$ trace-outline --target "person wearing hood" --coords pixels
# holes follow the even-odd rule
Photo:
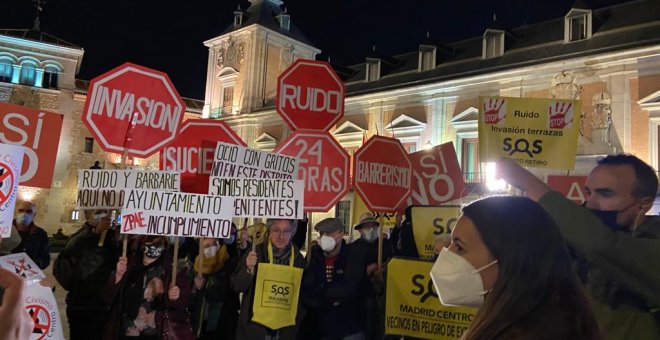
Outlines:
[[[344,234],[344,227],[341,221],[335,218],[327,218],[317,223],[315,228],[321,235],[318,246],[312,247],[310,262],[304,273],[302,285],[301,297],[306,307],[314,311],[318,324],[317,328],[320,333],[319,337],[325,340],[357,340],[366,339],[366,301],[367,293],[366,289],[369,283],[366,270],[366,249],[352,244],[346,244],[343,238]],[[306,338],[315,338],[310,333]]]

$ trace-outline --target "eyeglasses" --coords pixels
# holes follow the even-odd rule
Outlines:
[[[294,231],[291,229],[280,229],[282,230],[276,229],[271,229],[270,232],[271,234],[280,235],[289,235]]]

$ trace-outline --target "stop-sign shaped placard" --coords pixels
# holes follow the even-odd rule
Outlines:
[[[236,145],[247,146],[244,142],[231,128],[227,123],[218,120],[204,119],[191,119],[184,122],[175,140],[160,151],[160,169],[166,171],[179,171],[181,175],[181,191],[184,192],[208,194],[209,178],[213,165],[215,149],[218,141]]]
[[[120,153],[126,148],[130,156],[145,158],[160,150],[164,146],[174,140],[185,113],[185,105],[168,77],[165,73],[130,63],[126,63],[91,80],[89,87],[89,94],[83,110],[83,122],[98,141],[104,151]]]
[[[291,135],[276,148],[275,152],[285,155],[292,156],[300,159],[299,174],[298,178],[304,180],[305,189],[304,200],[305,212],[328,212],[342,198],[347,194],[350,188],[349,177],[349,155],[329,133],[324,131],[298,130]]]
[[[401,203],[407,199],[411,191],[411,182],[412,166],[407,154],[399,140],[381,136],[373,136],[361,147],[357,150],[354,156],[353,179],[355,189],[370,210],[378,212],[395,212]]]
[[[302,59],[298,59],[277,78],[276,111],[285,120],[292,130],[307,129],[328,131],[333,125],[343,117],[345,88],[343,81],[339,78],[330,65],[326,62]]]

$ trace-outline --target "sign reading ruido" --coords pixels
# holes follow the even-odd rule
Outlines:
[[[181,173],[181,191],[186,192],[207,194],[209,178],[212,171],[215,150],[217,142],[225,142],[231,144],[246,145],[241,139],[231,128],[228,124],[222,121],[206,119],[191,119],[184,122],[175,140],[160,151],[160,169],[166,171],[176,171]]]
[[[296,179],[299,161],[297,158],[236,145],[219,142],[216,148],[211,178],[244,177],[250,177],[280,179]]]
[[[459,339],[468,328],[475,316],[476,310],[471,308],[442,306],[429,274],[434,262],[407,260],[394,258],[388,263],[386,293],[385,324],[385,334],[398,335],[423,339]]]
[[[85,169],[78,172],[78,195],[76,203],[77,208],[82,209],[121,209],[123,205],[127,189],[144,189],[166,191],[179,191],[181,181],[179,173],[172,171],[150,171],[128,170],[89,170]]]
[[[50,189],[51,185],[57,153],[63,120],[63,115],[0,102],[0,114],[2,121],[0,128],[0,143],[24,146],[25,155],[23,160],[20,181],[20,185]]]
[[[126,194],[125,204],[122,210],[122,223],[120,233],[125,234],[158,235],[169,236],[192,237],[226,238],[230,237],[234,203],[234,198],[226,197],[184,193],[147,190],[129,189]]]
[[[209,186],[209,194],[235,198],[234,209],[234,217],[278,218],[291,219],[302,219],[304,215],[303,207],[304,187],[302,180],[284,179],[240,178],[227,178],[213,177]]]
[[[345,87],[342,81],[327,62],[302,59],[298,59],[277,78],[276,110],[293,130],[304,129],[322,130],[326,131],[344,116],[344,105]]]
[[[293,156],[300,159],[300,170],[298,178],[304,180],[305,192],[304,198],[305,200],[305,212],[328,212],[342,198],[347,194],[350,188],[349,181],[349,162],[350,158],[346,152],[328,132],[323,131],[297,130],[278,146],[275,151],[285,155]]]
[[[21,166],[23,159],[23,153],[24,147],[7,144],[0,144],[0,238],[5,238],[10,237],[18,187]]]
[[[90,91],[83,112],[83,123],[99,142],[104,151],[122,153],[125,147],[130,156],[146,158],[158,151],[164,146],[174,140],[185,113],[185,105],[169,78],[165,73],[130,63],[126,63],[91,80],[89,87]]]
[[[407,154],[399,140],[381,136],[372,136],[364,145],[357,150],[354,156],[353,180],[355,189],[371,211],[386,212],[394,212],[407,198],[411,191],[412,166]]]
[[[490,162],[502,159],[511,159],[523,166],[572,170],[574,166],[580,123],[581,102],[572,100],[524,98],[496,97],[480,97],[479,128],[479,157],[481,161]]]

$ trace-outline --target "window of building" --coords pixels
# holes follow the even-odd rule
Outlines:
[[[420,71],[426,71],[431,70],[435,68],[435,50],[430,48],[426,49],[424,49],[420,50]]]
[[[25,85],[34,86],[36,83],[36,68],[34,65],[30,64],[22,64],[21,69],[19,81],[20,84]]]
[[[1,60],[3,61],[0,61],[0,81],[3,82],[11,82],[13,74],[13,66],[11,62],[5,60]]]
[[[503,37],[503,33],[490,33],[485,36],[484,41],[484,58],[488,59],[489,58],[500,57],[503,53],[503,43],[502,45]]]
[[[289,15],[282,15],[279,17],[280,23],[280,27],[287,31],[290,30],[290,19]]]
[[[58,78],[59,74],[58,70],[51,66],[49,66],[45,68],[42,80],[42,87],[44,88],[53,89],[57,89],[58,87]]]
[[[90,137],[86,137],[85,139],[84,152],[87,153],[93,153],[93,149],[94,139]]]
[[[229,86],[231,87],[223,87],[222,106],[222,113],[225,114],[232,113],[234,86]]]
[[[464,174],[464,178],[466,183],[476,183],[481,182],[481,178],[479,156],[478,152],[479,148],[477,138],[467,138],[462,140],[462,156],[461,163]]]
[[[73,221],[78,221],[79,219],[79,210],[73,210],[71,211],[70,220]]]
[[[352,207],[351,201],[345,200],[347,201],[340,201],[335,207],[335,218],[339,219],[342,223],[345,228],[344,232],[350,234],[352,231],[350,217],[351,205]]]
[[[371,61],[367,63],[367,81],[374,81],[378,80],[380,75],[379,66],[379,62],[377,61]]]
[[[570,36],[569,41],[577,41],[581,40],[586,39],[587,35],[586,15],[582,15],[570,18],[569,22],[570,28],[569,26]]]
[[[416,152],[417,150],[417,143],[415,142],[403,142],[402,145],[403,146],[405,151],[410,154]]]

